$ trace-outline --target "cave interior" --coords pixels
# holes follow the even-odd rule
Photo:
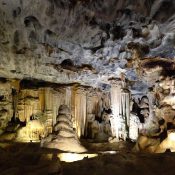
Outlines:
[[[126,175],[154,175],[175,174],[175,59],[175,0],[169,0],[52,0],[0,0],[0,129],[0,169],[2,175],[34,175],[44,174],[52,175],[57,174],[62,175],[85,174],[100,175],[113,174]]]

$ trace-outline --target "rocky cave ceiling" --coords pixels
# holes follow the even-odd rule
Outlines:
[[[175,72],[175,0],[90,0],[0,0],[0,14],[1,18],[0,23],[0,73],[1,77],[18,79],[34,79],[63,84],[76,83],[98,87],[107,88],[111,80],[124,77],[129,83],[131,91],[136,92],[141,91],[145,91],[156,82],[174,76]]]

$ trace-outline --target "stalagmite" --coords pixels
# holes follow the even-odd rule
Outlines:
[[[65,88],[63,88],[61,87],[53,91],[53,127],[56,123],[56,117],[57,119],[58,111],[60,106],[66,103],[66,92]],[[70,96],[69,98],[71,98]]]
[[[71,116],[71,112],[67,105],[61,105],[59,109],[57,120],[57,122],[54,127],[52,134],[51,134],[47,137],[41,140],[41,147],[44,147],[57,149],[70,152],[77,152],[79,153],[88,151],[81,145],[81,144],[78,139],[77,134],[74,130],[72,126]]]

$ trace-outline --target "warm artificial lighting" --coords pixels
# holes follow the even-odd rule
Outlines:
[[[84,154],[70,153],[62,153],[58,154],[58,156],[61,161],[68,162],[72,162],[81,160],[85,158],[91,158],[96,157],[99,155],[97,154]]]

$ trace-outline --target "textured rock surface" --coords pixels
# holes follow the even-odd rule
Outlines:
[[[102,0],[98,1],[72,1],[68,0],[64,1],[52,0],[22,1],[18,0],[12,1],[14,2],[1,0],[0,14],[2,19],[0,23],[1,29],[1,42],[0,46],[1,52],[1,62],[0,69],[1,75],[5,77],[28,78],[34,78],[61,83],[80,82],[83,84],[90,84],[94,86],[108,84],[108,77],[119,77],[121,73],[125,73],[127,78],[131,81],[139,80],[137,74],[142,74],[144,69],[140,70],[143,58],[147,57],[154,61],[154,57],[166,58],[165,61],[174,62],[175,51],[174,47],[175,31],[174,11],[175,7],[175,2],[168,0],[148,0],[124,1],[110,0],[106,2]],[[152,82],[147,82],[140,80],[139,87],[137,82],[135,82],[136,86],[132,85],[132,89],[139,91],[144,87],[143,92],[150,83],[154,83],[156,77],[151,77]],[[160,63],[155,63],[152,67],[160,66],[161,69],[167,69]],[[134,66],[130,68],[131,61]],[[174,65],[171,70],[174,71]],[[128,45],[131,41],[133,43]]]

